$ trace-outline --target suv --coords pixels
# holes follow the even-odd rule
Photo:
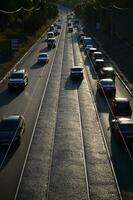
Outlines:
[[[114,134],[115,138],[116,136],[117,141],[122,141],[122,137],[128,145],[132,145],[133,143],[133,120],[132,122],[130,118],[119,118],[117,119],[113,119],[111,122],[110,129],[111,127],[111,133]]]
[[[8,86],[9,90],[11,88],[20,88],[24,89],[25,87],[28,83],[28,75],[26,71],[24,70],[26,69],[23,69],[19,70],[14,70],[13,72],[9,78],[8,82]]]
[[[25,121],[23,116],[19,115],[13,115],[2,119],[0,122],[0,144],[3,145],[10,145],[11,143],[15,143],[19,145],[21,141],[21,138],[25,130]]]
[[[56,47],[56,39],[54,38],[49,38],[47,41],[48,48],[51,48],[49,49],[54,48]]]
[[[70,75],[71,79],[77,79],[82,80],[83,78],[83,68],[80,66],[75,66],[70,69],[71,70]]]
[[[114,98],[111,105],[112,113],[113,111],[114,116],[124,116],[124,117],[126,116],[131,117],[132,113],[132,111],[129,99],[127,98]]]

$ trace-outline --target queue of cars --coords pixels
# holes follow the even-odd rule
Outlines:
[[[133,122],[131,117],[132,115],[132,110],[129,99],[127,98],[116,97],[116,93],[115,78],[116,74],[114,68],[111,66],[106,65],[103,54],[101,51],[99,51],[95,45],[94,46],[92,41],[89,45],[85,45],[85,38],[87,38],[82,30],[78,32],[78,40],[81,45],[83,45],[85,52],[86,56],[92,61],[93,65],[98,76],[97,87],[97,91],[107,97],[107,99],[111,97],[111,99],[109,99],[110,110],[111,115],[110,126],[111,132],[115,137],[117,141],[124,141],[128,147],[129,147],[133,146]]]
[[[21,115],[10,115],[12,116],[5,117],[0,120],[0,145],[9,145],[7,146],[14,144],[19,145],[21,141],[22,135],[24,134],[25,130],[25,120],[23,116]],[[25,69],[15,69],[11,74],[8,79],[8,89],[11,90],[24,90],[28,83],[28,74]],[[57,24],[55,28],[55,25],[51,25],[49,30],[47,33],[47,44],[49,49],[56,47],[56,41],[55,36],[59,35],[61,31],[57,30],[61,28],[60,24]],[[47,52],[43,52],[41,51],[38,56],[37,61],[37,63],[41,64],[45,64],[48,63],[49,59],[49,56]]]

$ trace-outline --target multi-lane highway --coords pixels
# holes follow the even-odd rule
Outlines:
[[[48,199],[79,200],[84,199],[88,200],[105,199],[114,200],[121,199],[121,192],[123,199],[132,199],[133,183],[132,163],[128,153],[124,145],[117,144],[111,135],[109,127],[109,110],[108,105],[105,99],[97,94],[96,87],[97,77],[93,68],[91,61],[87,59],[78,44],[76,30],[72,33],[67,32],[66,13],[62,14],[62,27],[60,35],[57,38],[57,44],[56,49],[48,50],[45,37],[40,40],[30,54],[23,59],[20,68],[24,68],[28,71],[29,79],[28,85],[23,92],[8,91],[6,81],[2,86],[0,92],[1,101],[0,102],[0,118],[12,114],[23,114],[26,120],[26,130],[19,147],[9,149],[1,147],[0,158],[1,169],[0,174],[0,199],[4,200],[21,199],[35,200]],[[84,69],[84,78],[82,82],[73,82],[70,78],[70,68],[74,65],[81,65]],[[50,59],[48,64],[40,66],[37,62],[37,58],[40,51],[44,51],[48,52]],[[129,96],[125,88],[118,79],[116,79],[117,95],[122,96]]]

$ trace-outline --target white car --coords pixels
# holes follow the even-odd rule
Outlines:
[[[28,83],[28,73],[24,70],[26,69],[21,69],[19,70],[14,70],[8,80],[8,87],[9,89],[14,88],[20,88],[24,89],[25,87]]]
[[[38,59],[38,63],[42,63],[43,64],[48,63],[49,59],[49,57],[47,53],[40,52],[42,53],[39,53]]]

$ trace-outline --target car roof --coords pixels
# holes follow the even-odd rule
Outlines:
[[[12,116],[5,117],[1,120],[18,120],[20,117],[20,115],[10,115]]]
[[[94,54],[101,54],[103,53],[99,51],[95,51]]]
[[[104,59],[96,59],[96,62],[104,62]]]
[[[129,119],[128,117],[126,118],[127,117],[122,117],[115,119],[120,122],[118,123],[123,123],[132,122],[130,117]]]
[[[114,71],[114,68],[112,67],[104,67],[100,70],[109,71]]]
[[[54,32],[53,31],[49,31],[49,32],[46,33],[48,34],[54,34]]]
[[[97,50],[97,48],[93,47],[91,47],[90,50]]]
[[[112,82],[114,81],[110,78],[106,78],[108,79],[100,79],[100,82]]]
[[[89,40],[93,38],[91,37],[86,37],[86,35],[84,39],[86,40],[89,39]]]
[[[127,98],[121,97],[117,97],[113,99],[117,102],[129,102],[129,99]]]
[[[39,55],[48,55],[48,54],[44,52],[40,52]]]
[[[18,74],[23,73],[21,74],[25,73],[25,69],[21,69],[19,70],[15,70],[14,69],[13,74]]]
[[[54,37],[52,38],[48,38],[48,41],[51,41],[56,40]]]
[[[83,68],[80,66],[73,66],[72,69],[75,68]]]

